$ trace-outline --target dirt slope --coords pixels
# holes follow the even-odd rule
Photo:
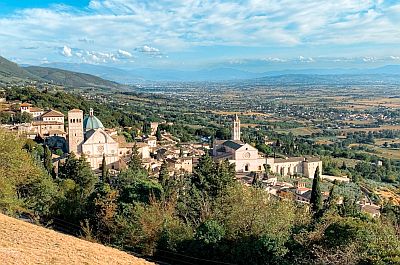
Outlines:
[[[46,264],[57,265],[75,264],[84,265],[94,264],[103,265],[147,265],[154,264],[141,259],[137,258],[119,250],[86,241],[70,236],[59,233],[52,230],[31,224],[0,214],[0,265],[7,265]]]

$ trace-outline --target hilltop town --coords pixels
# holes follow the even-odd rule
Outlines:
[[[136,138],[129,140],[122,133],[122,128],[105,128],[102,122],[96,116],[92,107],[86,115],[81,109],[69,109],[66,115],[55,109],[42,109],[28,102],[8,101],[4,98],[2,102],[4,108],[2,113],[8,113],[14,117],[21,117],[21,123],[3,124],[1,127],[48,146],[52,152],[52,161],[56,176],[60,166],[65,163],[68,156],[73,153],[77,158],[84,156],[89,163],[91,168],[96,174],[101,174],[104,164],[111,175],[117,177],[119,173],[127,168],[133,154],[137,153],[150,176],[158,176],[163,165],[167,168],[169,175],[179,175],[192,174],[202,156],[210,154],[215,162],[227,160],[234,168],[236,179],[245,185],[261,185],[266,192],[281,199],[289,199],[302,203],[310,204],[311,192],[310,182],[318,172],[321,178],[329,182],[339,182],[348,183],[352,180],[346,176],[324,175],[322,160],[317,156],[292,156],[278,157],[260,152],[257,148],[241,140],[241,122],[237,114],[231,117],[231,133],[232,139],[194,142],[183,142],[177,137],[159,128],[164,124],[172,126],[171,122],[151,122],[142,129],[135,130]],[[373,216],[380,216],[380,206],[376,205],[366,196],[358,202],[361,210]],[[274,146],[276,142],[266,141],[267,145]],[[325,190],[322,195],[327,198],[330,193]]]

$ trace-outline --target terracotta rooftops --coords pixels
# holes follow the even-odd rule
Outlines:
[[[84,112],[82,110],[78,109],[73,109],[68,112]]]
[[[30,107],[29,110],[31,112],[42,112],[43,110],[43,109],[36,107]]]
[[[50,110],[48,111],[41,116],[43,117],[64,117],[64,114],[58,111],[54,110]]]
[[[305,161],[305,158],[303,157],[290,157],[286,158],[277,158],[273,161],[276,163],[281,163],[292,162],[296,162]]]
[[[33,105],[31,104],[26,102],[19,105],[22,107],[28,107]]]
[[[47,125],[64,125],[64,123],[55,121],[35,121],[31,124],[34,126]]]
[[[318,157],[289,157],[287,158],[277,158],[273,161],[276,163],[296,162],[304,161],[307,162],[318,162],[322,160]]]

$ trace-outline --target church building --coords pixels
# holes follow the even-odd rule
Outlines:
[[[231,164],[235,164],[235,169],[237,173],[256,172],[260,172],[264,170],[264,165],[266,161],[265,157],[254,147],[241,141],[240,138],[240,120],[236,114],[233,122],[232,135],[232,140],[215,140],[213,147],[213,156],[216,161],[223,160],[228,160]]]
[[[241,141],[240,124],[240,120],[236,114],[233,121],[232,134],[232,140],[214,140],[213,155],[215,161],[228,160],[230,163],[235,165],[236,173],[240,174],[252,172],[260,172],[264,171],[268,164],[271,173],[283,176],[302,176],[310,178],[313,178],[316,170],[318,167],[320,175],[322,175],[322,162],[319,158],[313,157],[297,157],[275,158],[267,157],[261,153],[254,147]]]
[[[103,157],[104,156],[106,160],[106,164],[112,169],[118,170],[121,167],[120,162],[122,156],[126,155],[125,152],[120,154],[119,145],[106,131],[102,123],[98,118],[94,116],[93,109],[90,109],[90,113],[84,119],[83,111],[78,109],[73,109],[68,112],[68,142],[69,152],[77,155],[78,157],[83,154],[85,155],[93,170],[101,168]]]

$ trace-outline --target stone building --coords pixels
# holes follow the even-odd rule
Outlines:
[[[113,169],[118,170],[121,166],[120,159],[125,153],[120,155],[119,145],[105,130],[104,126],[98,118],[94,116],[93,109],[90,109],[90,113],[84,119],[82,110],[75,109],[68,111],[68,141],[69,153],[74,152],[78,157],[84,153],[93,170],[101,168],[103,157],[105,157],[107,166]]]
[[[235,164],[236,173],[259,172],[265,171],[265,167],[269,165],[271,173],[277,174],[283,176],[290,176],[295,175],[313,178],[313,177],[318,166],[321,174],[322,174],[322,162],[319,158],[313,157],[292,157],[281,159],[283,158],[267,158],[254,147],[240,140],[240,120],[236,114],[233,121],[232,134],[232,140],[215,140],[213,147],[213,156],[215,161],[224,160],[228,160],[230,164]]]
[[[20,109],[21,113],[25,113],[24,112],[31,114],[34,120],[39,120],[41,115],[43,115],[44,111],[43,109],[32,106],[32,104],[28,103],[25,102],[20,105]]]
[[[240,120],[236,114],[233,122],[232,133],[232,140],[218,140],[214,141],[213,150],[213,156],[216,161],[223,160],[228,160],[230,164],[235,164],[235,169],[237,173],[256,172],[260,172],[264,170],[265,158],[257,149],[250,145],[242,142],[240,139]]]
[[[309,178],[313,178],[317,167],[319,167],[319,171],[320,177],[322,174],[322,162],[319,158],[315,157],[289,157],[285,158],[266,158],[266,162],[270,167],[270,171],[275,174],[283,176],[303,176]]]

